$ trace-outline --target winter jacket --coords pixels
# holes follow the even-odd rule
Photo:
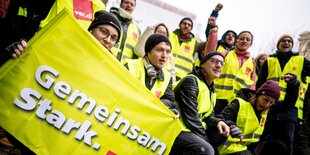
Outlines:
[[[177,87],[174,89],[175,93],[175,100],[179,103],[180,107],[181,117],[182,115],[183,120],[186,119],[185,124],[187,128],[197,135],[203,138],[203,139],[207,139],[206,131],[201,122],[198,114],[197,107],[198,104],[197,99],[199,91],[198,88],[198,83],[196,77],[197,77],[203,81],[208,87],[210,91],[214,93],[215,89],[214,91],[213,83],[210,85],[208,85],[201,72],[199,67],[195,67],[193,71],[189,74],[195,75],[193,76],[187,76],[181,80]],[[213,113],[209,116],[202,120],[207,126],[207,128],[216,126],[220,120],[220,119],[215,118]]]
[[[304,122],[301,127],[300,131],[298,133],[298,138],[297,142],[298,154],[303,155],[309,155],[310,153],[310,115],[309,115],[310,113],[307,113],[307,117],[306,115]]]

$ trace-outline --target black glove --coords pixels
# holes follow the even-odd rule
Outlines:
[[[179,115],[180,114],[178,110],[176,109],[170,109],[175,115]]]
[[[230,133],[231,137],[236,138],[240,138],[242,135],[242,133],[240,129],[235,125],[231,125],[230,128]]]
[[[14,50],[18,48],[17,45],[22,43],[20,42],[23,40],[25,40],[27,43],[27,40],[23,38],[18,41],[11,44],[5,48],[5,52],[6,50],[11,56],[14,52]]]

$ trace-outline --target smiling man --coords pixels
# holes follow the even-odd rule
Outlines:
[[[216,97],[213,80],[220,77],[221,72],[224,64],[224,57],[218,52],[209,52],[201,61],[199,66],[195,66],[192,72],[184,77],[178,84],[174,90],[175,92],[176,101],[180,110],[181,115],[183,123],[183,130],[178,136],[174,142],[173,146],[169,155],[192,154],[209,155],[214,154],[214,149],[208,141],[207,131],[205,131],[211,127],[217,129],[221,135],[225,136],[229,136],[229,128],[224,122],[219,119],[215,118],[213,114],[213,108],[215,104]]]
[[[298,117],[298,113],[302,113],[303,97],[299,96],[298,102],[289,100],[284,96],[292,92],[288,92],[288,85],[285,81],[285,76],[288,72],[296,75],[298,80],[304,83],[307,76],[310,76],[310,61],[305,58],[297,53],[293,52],[292,49],[294,44],[292,35],[285,34],[280,36],[277,42],[277,48],[276,53],[270,55],[270,56],[264,63],[260,72],[256,86],[259,87],[267,80],[272,79],[276,81],[281,88],[281,94],[279,100],[284,102],[283,106],[274,107],[275,110],[270,112],[270,118],[267,122],[266,127],[269,129],[267,134],[274,139],[283,141],[286,145],[288,149],[288,153],[286,154],[292,155],[294,150],[293,149],[295,128],[297,123],[303,119],[303,118]],[[299,94],[303,94],[304,89],[300,89]]]

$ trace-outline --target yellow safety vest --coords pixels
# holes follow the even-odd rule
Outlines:
[[[204,82],[194,75],[189,74],[189,75],[186,76],[193,76],[196,78],[198,87],[198,93],[197,100],[198,106],[197,104],[197,109],[199,116],[200,120],[202,124],[205,129],[207,128],[206,123],[202,121],[205,118],[211,115],[212,112],[215,105],[216,97],[216,93],[211,92],[211,95],[208,87]],[[182,121],[182,130],[185,131],[191,131],[184,125],[183,120],[181,116],[180,120]],[[179,105],[176,101],[176,105],[179,106]]]
[[[219,45],[216,51],[219,52],[225,51],[226,49],[221,45]]]
[[[171,33],[169,38],[172,46],[172,51],[175,67],[176,73],[176,77],[182,78],[192,71],[194,63],[194,56],[196,40],[197,39],[193,38],[190,41],[186,42],[182,42],[180,45],[178,35],[174,33]]]
[[[258,142],[260,137],[262,134],[264,130],[265,122],[267,117],[268,109],[263,111],[261,114],[261,117],[260,122],[257,118],[253,107],[250,102],[246,102],[246,101],[240,98],[237,98],[239,102],[239,110],[238,112],[236,125],[241,131],[243,135],[243,139],[241,143],[239,138],[233,138],[229,136],[226,142],[218,148],[219,152],[220,155],[225,154],[229,154],[242,151],[247,150],[247,145],[252,144],[250,143]]]
[[[142,58],[138,58],[140,59],[130,60],[127,61],[128,65],[129,72],[145,86],[145,75],[146,77],[145,69]],[[162,81],[158,79],[156,79],[155,83],[151,90],[151,91],[154,95],[160,99],[164,94],[169,84],[169,82],[171,78],[171,76],[168,71],[164,70],[163,71],[164,77],[164,81]]]
[[[302,56],[292,56],[288,62],[286,64],[283,70],[283,72],[277,57],[271,57],[267,59],[268,67],[268,73],[267,80],[273,80],[277,82],[280,88],[280,96],[279,100],[283,102],[286,92],[287,83],[284,80],[284,75],[288,73],[292,73],[296,75],[298,80],[301,81],[301,75],[304,61],[304,57]]]
[[[122,30],[122,31],[119,42],[113,47],[111,49],[112,52],[115,57],[123,64],[125,64],[127,59],[132,59],[134,55],[134,48],[136,45],[139,39],[139,30],[135,23],[133,22],[131,22],[128,26],[128,28],[125,36],[123,33],[125,33],[123,29]]]
[[[225,64],[221,73],[220,77],[214,80],[215,86],[217,93],[217,98],[220,99],[224,99],[228,100],[229,103],[234,99],[238,91],[242,88],[248,88],[254,84],[256,82],[251,79],[251,75],[254,70],[255,66],[252,59],[250,58],[245,62],[243,64],[239,70],[239,64],[237,56],[234,50],[232,50],[226,55],[225,60]]]
[[[296,102],[295,107],[297,107],[298,111],[298,117],[301,121],[302,120],[304,119],[303,115],[303,111],[304,103],[305,95],[307,91],[310,81],[310,77],[306,77],[306,83],[302,82],[300,84],[300,88],[298,100]]]
[[[59,13],[61,12],[64,7],[69,8],[70,11],[71,9],[72,14],[80,25],[84,28],[83,29],[87,30],[92,21],[93,21],[95,12],[99,11],[100,10],[105,10],[105,4],[100,0],[56,0],[54,3],[47,16],[44,20],[42,20],[40,24],[40,28],[44,27],[47,24]]]

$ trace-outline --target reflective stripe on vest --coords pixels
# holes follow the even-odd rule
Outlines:
[[[192,76],[196,78],[197,84],[198,86],[197,107],[198,114],[203,127],[206,129],[207,127],[205,123],[204,121],[203,123],[203,119],[211,115],[212,112],[215,105],[216,97],[216,93],[210,92],[210,91],[208,87],[204,82],[194,75],[190,74],[183,78],[185,78],[188,76]],[[182,130],[185,131],[190,131],[184,124],[182,119],[181,117],[182,125]],[[179,103],[176,102],[176,105],[179,106]],[[180,83],[182,83],[181,81]]]
[[[236,126],[241,130],[243,135],[243,139],[241,143],[239,138],[232,138],[230,135],[227,140],[223,145],[219,147],[219,153],[222,154],[228,154],[246,150],[248,145],[255,142],[259,141],[259,139],[263,132],[265,123],[267,116],[268,110],[264,110],[261,114],[261,117],[260,122],[257,118],[253,107],[250,102],[246,102],[246,101],[240,98],[237,98],[239,102],[239,110],[238,112]]]
[[[40,24],[40,28],[44,27],[47,24],[59,13],[66,7],[67,8],[72,11],[72,14],[75,18],[78,23],[82,26],[84,30],[87,30],[91,22],[93,21],[95,12],[96,12],[100,10],[105,10],[105,4],[100,0],[86,0],[88,1],[82,0],[56,0],[54,3],[47,16],[44,20],[42,20]]]
[[[271,57],[267,59],[268,67],[268,73],[267,80],[273,80],[277,82],[280,87],[280,96],[279,100],[283,102],[286,92],[287,83],[284,80],[284,75],[288,73],[292,73],[296,75],[297,75],[298,80],[301,81],[301,75],[304,61],[304,57],[302,56],[292,56],[288,62],[286,64],[283,70],[283,72],[277,57]]]
[[[219,52],[225,51],[226,49],[221,45],[219,45],[216,51]]]
[[[27,17],[27,8],[25,8],[19,7],[18,13],[18,17],[19,16]]]
[[[298,117],[301,121],[302,120],[304,119],[303,115],[303,111],[304,103],[305,95],[307,91],[310,81],[310,77],[306,77],[306,83],[305,83],[301,81],[300,86],[299,96],[295,105],[296,108],[297,106],[298,112]]]
[[[140,59],[131,60],[127,60],[129,71],[129,72],[145,86],[145,70],[142,58],[138,58]],[[162,81],[158,79],[156,79],[155,83],[152,88],[151,91],[154,95],[160,99],[164,94],[169,84],[170,79],[171,77],[168,71],[164,70],[163,71],[164,77],[164,81]]]
[[[177,77],[181,78],[185,76],[190,72],[192,71],[194,63],[194,56],[196,40],[197,39],[193,38],[190,41],[186,42],[182,42],[180,45],[178,35],[174,33],[171,33],[170,36],[170,40],[172,47],[172,53],[174,58],[173,58],[175,66],[176,74]]]
[[[238,91],[242,88],[248,88],[254,84],[254,82],[251,78],[251,75],[254,70],[254,64],[252,59],[250,58],[246,60],[243,64],[239,70],[239,64],[237,56],[234,50],[228,53],[225,58],[225,64],[221,73],[220,77],[214,80],[215,85],[213,86],[216,88],[217,96],[218,99],[225,99],[229,101],[230,102],[235,96]]]
[[[113,47],[112,48],[111,50],[114,56],[123,64],[125,64],[127,59],[132,59],[134,55],[134,48],[136,45],[139,39],[139,32],[138,28],[135,23],[131,22],[128,26],[128,28],[125,36],[123,33],[125,33],[123,28],[122,31],[119,42]]]

